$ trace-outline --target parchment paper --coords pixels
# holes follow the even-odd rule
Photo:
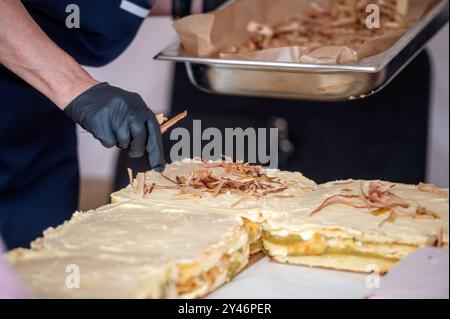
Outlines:
[[[364,58],[383,52],[397,42],[408,29],[399,29],[387,32],[383,35],[370,39],[357,50],[344,46],[322,46],[308,53],[299,46],[275,48],[235,54],[218,53],[233,46],[242,44],[248,39],[247,26],[249,22],[254,21],[271,25],[282,22],[288,17],[298,15],[308,10],[312,2],[328,5],[332,4],[333,0],[236,0],[228,5],[211,13],[192,15],[177,21],[174,25],[184,48],[189,54],[200,57],[214,57],[264,61],[340,64],[354,63]],[[412,23],[418,20],[438,1],[434,0],[409,0],[410,4],[408,14],[403,18]]]

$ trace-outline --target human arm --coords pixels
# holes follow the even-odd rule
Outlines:
[[[0,5],[0,63],[6,67],[48,98],[75,121],[92,134],[106,147],[116,146],[130,150],[130,157],[142,157],[147,149],[151,167],[161,171],[164,167],[164,163],[161,134],[155,116],[138,94],[129,92],[109,85],[105,83],[101,84],[89,75],[73,58],[57,46],[42,30],[33,19],[19,0],[1,0]]]

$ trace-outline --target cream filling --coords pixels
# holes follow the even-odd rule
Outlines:
[[[418,248],[413,245],[391,244],[385,244],[366,242],[353,238],[343,238],[329,237],[323,234],[309,230],[298,233],[294,233],[285,230],[272,233],[270,232],[264,232],[263,237],[263,242],[265,250],[272,256],[313,256],[336,255],[336,254],[343,255],[364,256],[397,260],[402,259]]]
[[[202,267],[203,270],[185,281],[184,285],[179,285],[180,292],[179,293],[180,297],[189,299],[201,297],[211,292],[230,280],[248,263],[249,257],[249,251],[248,236],[245,231],[239,238],[221,258],[209,267]]]
[[[389,220],[390,212],[375,214],[368,208],[358,208],[337,202],[324,207],[317,211],[318,208],[328,200],[339,195],[361,195],[361,187],[368,193],[370,181],[363,181],[349,180],[328,183],[320,185],[318,189],[298,197],[299,206],[297,210],[289,211],[284,215],[271,217],[264,224],[264,229],[280,231],[284,229],[298,233],[313,228],[336,232],[341,231],[343,235],[349,237],[362,238],[365,242],[388,243],[402,243],[417,246],[434,246],[437,242],[442,241],[444,245],[448,243],[448,198],[431,192],[421,190],[418,186],[397,183],[381,182],[385,185],[391,186],[389,191],[407,203],[408,207],[403,208],[397,207],[395,211],[398,217],[393,221]],[[434,218],[429,215],[421,215],[417,212],[420,207],[441,218]],[[307,238],[309,234],[304,234]]]

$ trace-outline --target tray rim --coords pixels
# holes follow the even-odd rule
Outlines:
[[[178,37],[173,42],[154,57],[155,60],[185,63],[190,63],[210,65],[226,67],[249,68],[253,69],[256,68],[288,71],[321,72],[345,72],[368,73],[378,73],[383,71],[403,50],[407,48],[410,43],[414,41],[426,27],[436,19],[444,15],[444,19],[448,22],[448,0],[442,0],[411,28],[390,48],[379,54],[363,59],[357,64],[312,64],[285,62],[279,62],[248,60],[224,59],[192,56],[182,52],[180,41]],[[170,51],[178,52],[176,54],[170,53]]]

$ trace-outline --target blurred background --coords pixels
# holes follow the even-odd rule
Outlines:
[[[114,62],[102,68],[86,68],[97,80],[106,81],[131,91],[139,92],[155,113],[170,113],[171,98],[174,70],[174,65],[168,62],[154,61],[153,57],[163,48],[172,42],[176,35],[171,26],[172,22],[171,18],[154,17],[146,20],[131,46]],[[432,97],[429,120],[426,181],[442,187],[448,187],[449,168],[449,32],[448,23],[428,44],[427,49],[432,61]],[[116,164],[119,152],[115,149],[106,149],[90,135],[79,129],[79,157],[81,177],[80,209],[84,210],[95,208],[108,202],[116,172]],[[186,105],[185,109],[189,110],[190,105]]]

